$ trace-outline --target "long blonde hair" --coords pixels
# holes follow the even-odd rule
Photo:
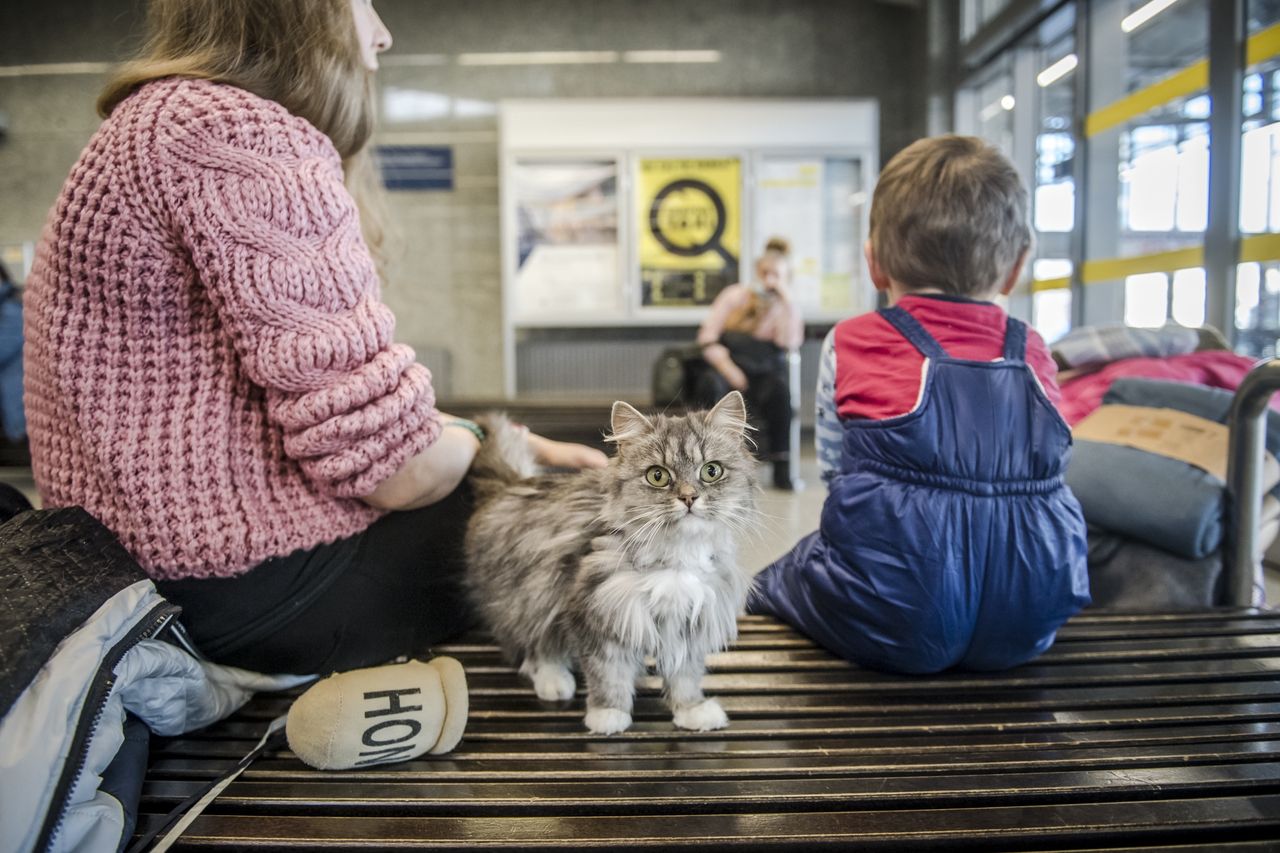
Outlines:
[[[343,160],[348,186],[359,205],[366,241],[379,259],[383,228],[366,149],[375,121],[373,74],[363,67],[350,0],[149,0],[147,16],[147,42],[138,56],[120,67],[98,99],[98,112],[105,118],[133,91],[149,81],[175,76],[206,79],[232,85],[282,105],[293,114],[308,121],[330,139]]]

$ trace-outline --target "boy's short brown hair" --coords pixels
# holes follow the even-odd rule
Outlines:
[[[1027,191],[1010,161],[994,147],[975,137],[948,135],[918,140],[891,159],[880,176],[874,194],[870,217],[870,241],[877,264],[885,274],[908,289],[936,288],[947,293],[980,298],[991,295],[1003,282],[1024,250],[1031,246]]]

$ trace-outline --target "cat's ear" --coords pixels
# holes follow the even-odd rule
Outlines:
[[[745,401],[741,393],[736,390],[732,390],[721,399],[711,410],[708,414],[708,421],[715,426],[741,434],[745,434],[748,426]]]
[[[605,437],[607,442],[622,443],[635,438],[651,430],[653,425],[646,417],[628,403],[622,401],[617,401],[613,405],[611,417],[611,434]]]

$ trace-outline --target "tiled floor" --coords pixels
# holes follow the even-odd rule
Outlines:
[[[806,487],[794,492],[785,492],[770,488],[764,488],[759,504],[760,514],[757,533],[744,543],[741,555],[743,567],[754,571],[765,567],[782,555],[803,536],[816,529],[826,491],[818,477],[816,461],[810,448],[801,459],[801,478]],[[16,486],[36,502],[35,488],[28,469],[0,468],[0,481]],[[1267,599],[1273,608],[1280,601],[1280,572],[1270,567],[1266,571]],[[761,467],[761,482],[768,483],[767,470]]]
[[[762,569],[784,554],[802,537],[816,529],[826,491],[818,476],[816,460],[811,452],[801,460],[800,472],[802,488],[792,492],[785,492],[769,487],[770,478],[767,467],[760,468],[760,483],[765,486],[758,502],[759,512],[758,533],[742,544],[741,559],[744,567],[753,570]]]

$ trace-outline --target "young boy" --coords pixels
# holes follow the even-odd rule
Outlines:
[[[818,453],[830,489],[817,530],[758,576],[751,611],[774,614],[860,666],[903,673],[930,673],[958,666],[977,670],[1000,669],[1026,662],[1049,648],[1061,623],[1089,602],[1084,521],[1078,503],[1062,481],[1072,437],[1056,408],[1055,366],[1041,337],[989,300],[1014,289],[1031,245],[1027,193],[1011,164],[996,150],[974,137],[945,136],[917,141],[890,161],[875,188],[866,254],[872,280],[893,307],[841,322],[826,339],[819,390]]]

